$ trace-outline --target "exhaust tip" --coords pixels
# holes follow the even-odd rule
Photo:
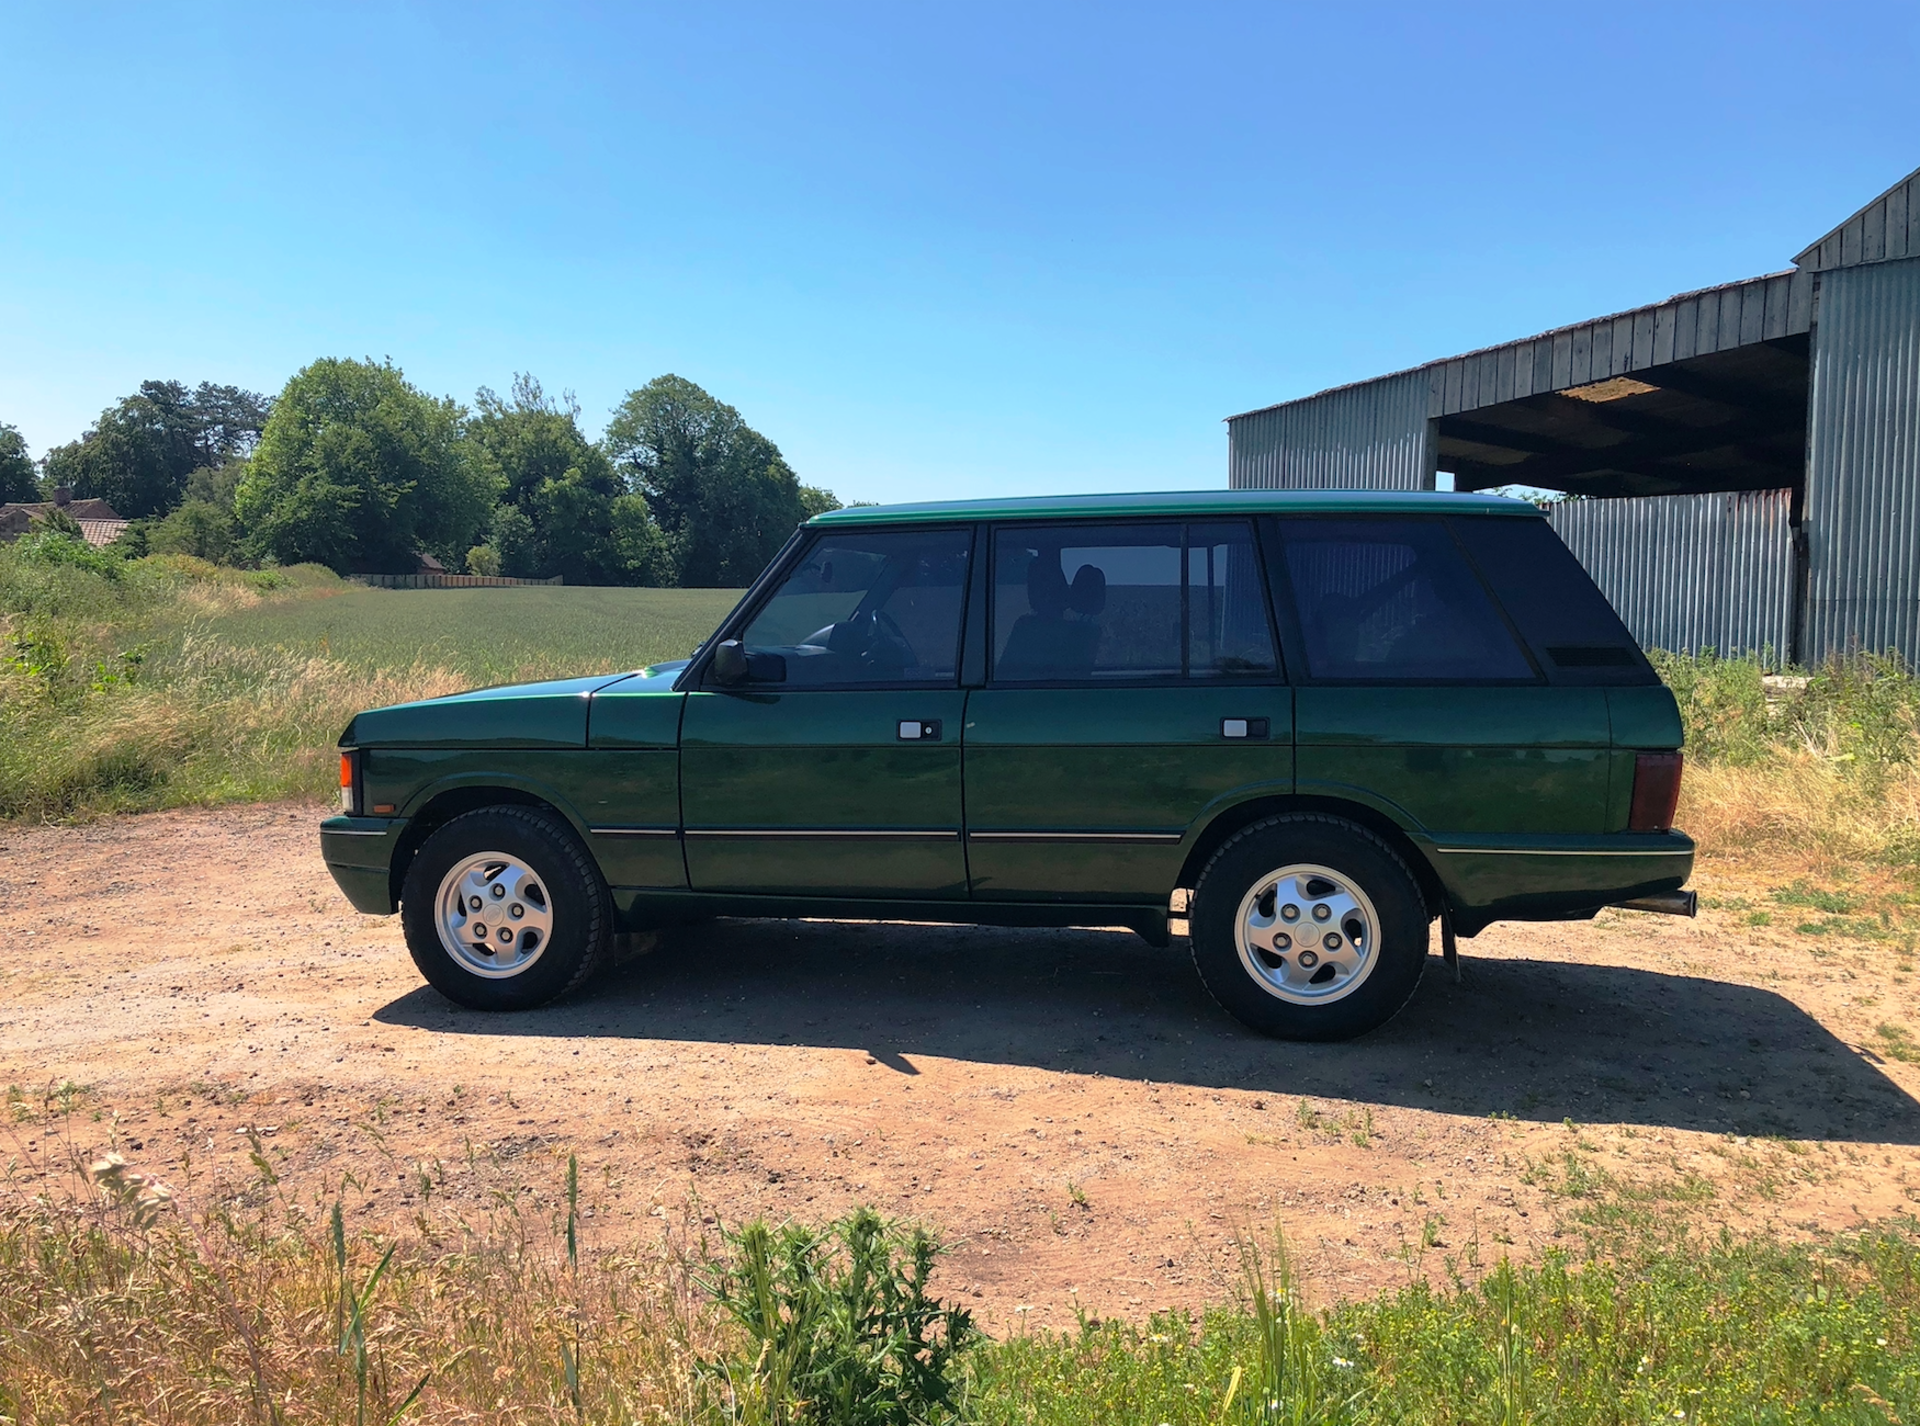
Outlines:
[[[1675,915],[1690,918],[1697,917],[1698,899],[1696,891],[1689,889],[1656,893],[1615,903],[1618,908],[1661,914]]]

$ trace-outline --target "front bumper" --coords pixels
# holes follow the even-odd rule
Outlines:
[[[323,820],[320,829],[322,856],[328,870],[353,907],[363,914],[392,915],[397,909],[392,880],[393,861],[405,820],[338,815]]]

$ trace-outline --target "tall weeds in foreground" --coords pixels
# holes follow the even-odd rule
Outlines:
[[[825,1226],[749,1224],[714,1247],[679,1230],[638,1243],[598,1244],[587,1239],[575,1163],[549,1217],[506,1205],[481,1222],[420,1223],[404,1238],[367,1232],[339,1200],[305,1207],[284,1199],[270,1173],[203,1205],[109,1158],[85,1194],[0,1193],[0,1420],[14,1426],[131,1421],[231,1423],[789,1423],[794,1426],[978,1422],[985,1426],[1080,1426],[1090,1420],[1233,1426],[1321,1423],[1564,1423],[1914,1420],[1920,1411],[1920,1226],[1904,1222],[1814,1245],[1691,1240],[1682,1228],[1582,1265],[1557,1257],[1436,1288],[1425,1282],[1316,1313],[1302,1304],[1281,1244],[1243,1247],[1241,1300],[1196,1317],[1167,1312],[1142,1325],[1083,1317],[1077,1329],[986,1339],[937,1294],[933,1240],[864,1211]]]

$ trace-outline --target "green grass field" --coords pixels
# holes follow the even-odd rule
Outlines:
[[[539,587],[391,592],[352,585],[317,567],[246,573],[169,555],[92,569],[39,562],[0,546],[0,817],[52,820],[192,804],[328,794],[333,776],[332,747],[348,719],[361,709],[505,682],[630,669],[689,654],[737,601],[738,591]]]
[[[219,621],[218,636],[235,646],[328,658],[367,672],[422,664],[451,670],[483,684],[570,671],[585,672],[631,668],[688,655],[739,599],[740,590],[539,587],[411,591],[354,588],[320,597],[267,602],[236,611]]]

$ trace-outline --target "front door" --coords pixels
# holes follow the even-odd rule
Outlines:
[[[1244,521],[1004,527],[995,534],[990,685],[971,696],[966,733],[968,849],[974,895],[982,899],[1164,903],[1180,869],[1189,826],[1221,800],[1293,790],[1291,692],[1280,679],[1267,598],[1251,527]]]
[[[742,634],[753,681],[726,689],[708,684],[689,696],[681,736],[682,812],[689,882],[694,891],[919,899],[965,897],[967,889],[962,830],[961,727],[966,695],[958,688],[958,654],[973,527],[932,525],[906,531],[823,530],[749,619]]]

